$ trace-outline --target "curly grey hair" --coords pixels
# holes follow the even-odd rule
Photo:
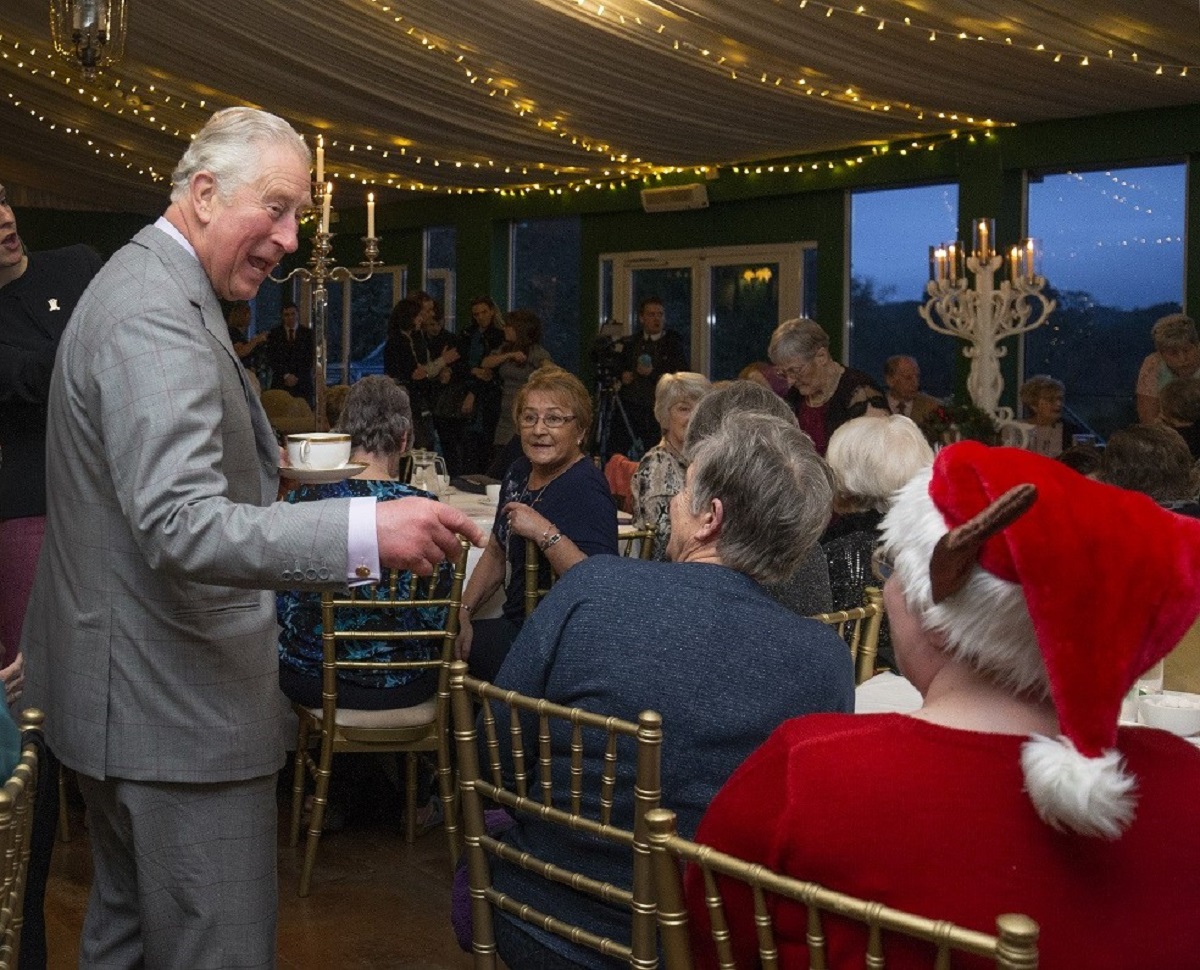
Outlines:
[[[411,407],[407,391],[391,378],[383,375],[370,375],[361,379],[351,387],[334,430],[351,436],[352,447],[375,455],[388,456],[403,453],[407,448],[413,425]]]
[[[685,456],[700,440],[716,432],[727,413],[751,413],[777,417],[795,422],[794,415],[785,401],[767,387],[754,381],[742,379],[715,383],[699,400],[692,414],[684,444]]]
[[[1051,394],[1060,395],[1065,395],[1065,386],[1063,382],[1048,375],[1039,374],[1028,378],[1020,387],[1018,396],[1022,404],[1032,412],[1043,396]]]
[[[233,107],[216,112],[193,139],[178,163],[172,175],[171,202],[179,202],[185,197],[191,178],[201,171],[209,172],[214,176],[220,197],[226,198],[237,189],[259,177],[263,148],[277,145],[291,148],[308,169],[312,156],[302,137],[282,118],[261,110],[247,107]]]
[[[689,509],[696,515],[717,499],[722,503],[723,520],[715,546],[723,564],[764,584],[779,583],[791,577],[817,541],[830,518],[834,486],[829,468],[791,416],[787,419],[755,413],[727,413],[715,432],[695,443],[689,455]]]
[[[852,419],[836,429],[830,438],[825,457],[838,482],[839,512],[871,509],[883,513],[887,511],[893,494],[919,471],[933,462],[934,454],[924,435],[912,420],[902,415],[864,416]]]
[[[1200,334],[1198,334],[1195,322],[1187,314],[1178,313],[1165,316],[1157,320],[1150,330],[1156,351],[1173,350],[1200,343]]]

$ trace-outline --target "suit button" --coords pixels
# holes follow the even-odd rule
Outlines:
[[[318,572],[318,576],[322,581],[326,581],[330,579],[331,575],[329,568],[322,567]]]
[[[282,571],[281,576],[283,580],[290,580],[292,576],[291,570],[286,569]]]
[[[314,568],[310,568],[306,570],[304,575],[306,580],[311,581],[315,581],[317,578],[317,572]]]

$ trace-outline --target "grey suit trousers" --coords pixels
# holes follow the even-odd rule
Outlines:
[[[271,968],[275,967],[277,894],[275,776],[210,784],[138,782],[112,778],[102,781],[81,774],[77,777],[86,801],[95,872],[80,948],[80,970],[223,970],[227,968]]]

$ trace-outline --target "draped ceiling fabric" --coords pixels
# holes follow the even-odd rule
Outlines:
[[[338,186],[370,184],[385,202],[416,193],[568,186],[816,153],[855,153],[875,146],[1017,123],[1200,102],[1200,10],[1196,0],[1037,0],[865,0],[864,4],[807,0],[261,0],[201,4],[179,0],[129,0],[126,60],[88,83],[50,48],[48,0],[0,0],[0,178],[17,204],[157,213],[168,195],[167,179],[189,136],[215,108],[251,103],[285,116],[308,138],[325,133],[328,172]]]

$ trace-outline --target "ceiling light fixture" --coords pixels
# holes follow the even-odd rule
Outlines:
[[[85,80],[93,80],[99,68],[115,65],[123,57],[126,34],[126,0],[50,0],[51,33],[55,50],[67,60],[80,66]]]

